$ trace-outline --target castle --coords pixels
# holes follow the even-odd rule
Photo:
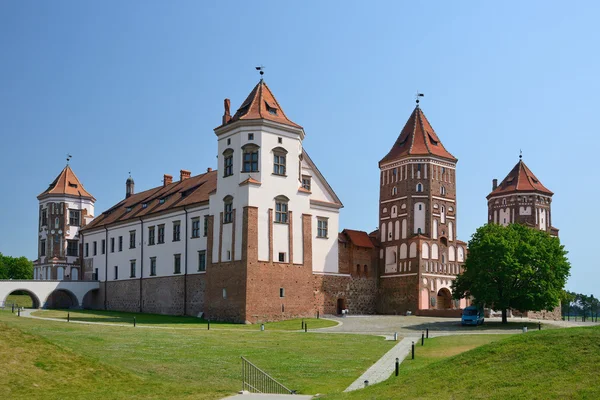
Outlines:
[[[188,170],[181,170],[178,182],[165,173],[162,186],[136,193],[133,178],[127,178],[124,199],[94,218],[94,199],[67,165],[46,191],[40,195],[39,256],[35,264],[35,279],[99,280],[101,289],[88,293],[82,305],[87,308],[198,316],[216,320],[251,323],[349,311],[354,314],[397,314],[410,312],[422,315],[454,315],[469,302],[451,299],[451,282],[460,272],[466,256],[466,243],[457,239],[456,159],[446,148],[417,104],[392,148],[380,161],[379,229],[370,233],[338,228],[342,203],[303,147],[304,128],[288,118],[262,78],[232,116],[229,99],[225,100],[221,125],[214,129],[217,141],[219,169],[193,176]],[[489,195],[489,222],[502,223],[522,221],[551,232],[549,192],[521,161],[503,182]],[[531,184],[525,188],[523,178]]]

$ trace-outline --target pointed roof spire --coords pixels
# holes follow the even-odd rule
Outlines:
[[[257,120],[261,119],[273,121],[298,128],[302,127],[288,119],[278,102],[269,88],[264,81],[261,75],[261,79],[248,96],[234,115],[226,122],[221,126],[240,120]]]
[[[380,165],[403,157],[415,155],[429,155],[444,158],[456,163],[457,159],[452,154],[447,151],[443,145],[421,109],[418,103],[406,123],[394,145],[385,157],[380,161]]]
[[[546,188],[537,178],[522,160],[522,154],[520,154],[518,162],[504,179],[487,197],[487,199],[496,195],[504,195],[512,193],[525,192],[536,192],[547,195],[552,196],[553,192]]]
[[[90,193],[86,191],[81,183],[68,164],[66,166],[49,186],[47,190],[46,190],[37,197],[39,200],[54,195],[63,196],[63,195],[79,197],[91,199],[92,201],[96,200]]]

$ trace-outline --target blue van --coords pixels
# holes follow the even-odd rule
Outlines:
[[[461,320],[461,325],[480,325],[484,323],[484,314],[483,310],[475,306],[469,306],[463,310]]]

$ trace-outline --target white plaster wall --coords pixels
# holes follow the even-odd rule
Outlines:
[[[381,229],[380,227],[381,233],[381,242],[385,242],[386,241],[385,238],[387,237],[386,234],[386,224],[385,222],[381,224]]]
[[[394,236],[395,240],[399,240],[400,238],[400,221],[398,220],[397,219],[394,223],[395,227],[394,232]]]
[[[460,262],[464,262],[464,248],[461,246],[460,245],[457,249],[457,261]]]
[[[313,271],[326,272],[338,272],[339,265],[338,262],[338,243],[337,243],[339,228],[339,211],[327,210],[323,208],[313,207],[311,213],[313,214],[312,225]],[[328,217],[328,238],[317,238],[317,217]],[[301,248],[293,251],[302,252]]]
[[[450,262],[454,262],[455,260],[455,250],[454,246],[449,246],[448,249],[448,257]]]
[[[422,247],[421,254],[423,259],[428,259],[429,257],[429,247],[427,243],[422,243]]]
[[[453,241],[454,239],[454,226],[453,222],[450,221],[448,224],[448,239],[449,241]]]
[[[390,247],[386,247],[386,258],[385,256],[386,270],[388,265],[396,265],[398,260],[397,257],[397,246],[388,246]]]
[[[437,260],[439,256],[438,253],[438,245],[434,243],[431,247],[431,259],[433,259]]]
[[[539,229],[544,230],[544,232],[547,228],[547,225],[546,210],[544,209],[540,209],[539,225]]]
[[[438,223],[437,219],[434,218],[433,223],[432,233],[432,237],[433,239],[437,239],[438,237]]]
[[[410,244],[409,251],[409,258],[413,258],[416,257],[417,251],[417,247],[415,242],[413,242]]]
[[[519,215],[531,215],[531,206],[520,206],[519,209]]]
[[[402,243],[400,246],[400,254],[399,258],[402,259],[406,259],[407,257],[407,250],[408,248],[406,243]]]
[[[407,237],[407,219],[402,219],[402,236],[401,234],[402,239],[406,239]]]
[[[414,204],[414,229],[413,233],[417,234],[420,227],[422,233],[425,233],[425,204],[421,202],[419,202]],[[420,207],[421,209],[418,208]]]
[[[507,226],[510,222],[510,209],[508,208],[504,209],[500,209],[499,216],[499,221],[498,223],[504,226]]]

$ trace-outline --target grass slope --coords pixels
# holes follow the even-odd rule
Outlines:
[[[424,363],[422,368],[405,368],[402,363],[400,375],[378,385],[374,385],[366,389],[350,393],[327,396],[327,399],[395,399],[399,398],[424,399],[600,399],[600,327],[590,327],[536,331],[512,336],[436,362]]]
[[[30,296],[28,295],[10,295],[6,297],[6,302],[7,308],[9,304],[11,307],[13,303],[17,306],[21,307],[30,308],[33,306],[33,302]]]
[[[77,310],[40,310],[32,313],[32,315],[44,318],[51,318],[66,319],[69,312],[71,321],[96,322],[122,324],[132,324],[134,316],[136,319],[136,325],[187,328],[207,329],[207,320],[191,317],[152,314],[123,312],[111,311]],[[265,323],[265,330],[301,330],[302,324],[302,319],[294,319],[285,321]],[[211,322],[211,330],[226,329],[258,330],[261,328],[259,324],[248,325],[216,322]],[[337,325],[337,322],[324,319],[303,319],[308,325],[308,329],[315,329],[329,327]]]
[[[255,330],[143,329],[128,327],[77,324],[21,318],[5,311],[0,313],[0,324],[10,329],[10,336],[15,338],[8,347],[18,352],[29,351],[27,343],[21,344],[20,339],[32,335],[44,338],[35,340],[49,344],[54,343],[74,357],[70,368],[62,368],[60,363],[53,364],[58,376],[67,375],[67,380],[56,380],[65,383],[69,381],[68,371],[72,369],[83,375],[88,399],[100,394],[107,398],[130,398],[129,393],[137,391],[160,398],[180,399],[184,398],[221,399],[241,389],[239,356],[243,355],[287,386],[307,394],[340,392],[395,344],[380,337],[357,335],[325,334],[268,330],[262,332]],[[34,374],[37,360],[31,358],[12,361],[19,365],[19,377],[24,382],[41,382],[54,393],[58,384],[52,386],[45,380],[55,380],[55,375],[39,376]],[[13,398],[33,398],[30,390],[20,385],[13,385],[14,377],[7,367],[0,370],[0,382],[13,389]],[[86,369],[100,366],[105,366],[114,378],[92,381],[93,375],[85,379]],[[77,398],[77,390],[66,392],[61,388],[63,394],[55,397],[64,399]],[[130,381],[127,392],[118,383],[122,381]],[[48,361],[54,357],[48,352]]]

